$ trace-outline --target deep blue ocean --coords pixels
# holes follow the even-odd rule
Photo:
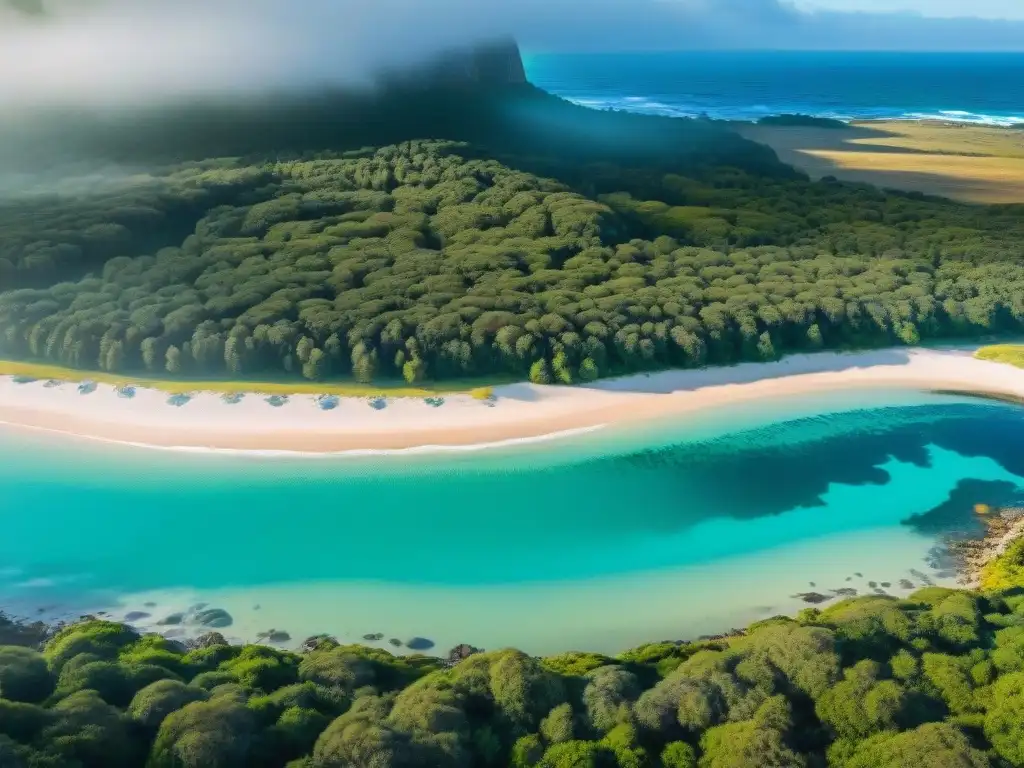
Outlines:
[[[843,119],[942,119],[998,125],[1024,123],[1024,53],[773,52],[714,52],[597,53],[593,54],[525,54],[528,78],[537,86],[585,106],[676,116],[706,115],[716,119],[754,120],[769,115],[794,112]]]

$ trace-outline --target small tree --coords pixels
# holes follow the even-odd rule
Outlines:
[[[165,366],[168,373],[175,375],[181,373],[182,369],[182,357],[180,349],[176,346],[172,345],[167,349],[165,356]]]
[[[541,359],[534,362],[531,366],[529,376],[529,380],[535,384],[551,384],[551,374],[546,360]]]

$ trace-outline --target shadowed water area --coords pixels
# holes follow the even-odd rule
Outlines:
[[[900,581],[950,583],[953,575],[929,553],[945,535],[977,532],[974,504],[1024,504],[1024,409],[1006,404],[930,394],[881,392],[751,404],[674,423],[597,433],[548,443],[455,455],[292,458],[150,451],[0,432],[0,515],[0,605],[55,615],[81,608],[148,612],[142,623],[200,600],[230,610],[234,623],[223,632],[249,638],[270,628],[286,629],[297,639],[321,630],[354,639],[378,631],[402,637],[424,636],[444,644],[516,645],[538,653],[582,647],[610,651],[647,640],[693,637],[803,606],[800,593],[856,589],[901,594]]]

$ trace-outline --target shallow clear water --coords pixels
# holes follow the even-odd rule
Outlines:
[[[846,119],[931,118],[1000,125],[1024,123],[1024,53],[914,53],[819,51],[690,51],[527,55],[525,61],[529,80],[543,89],[588,106],[675,116],[697,116],[703,113],[717,119],[755,120],[770,114],[797,113]]]
[[[801,608],[797,593],[849,588],[905,593],[899,582],[953,582],[929,552],[947,533],[972,531],[974,503],[1007,504],[1024,501],[1024,411],[1008,405],[918,393],[874,392],[752,403],[682,421],[597,433],[543,444],[457,455],[294,458],[286,459],[129,449],[96,443],[0,432],[0,606],[55,616],[82,610],[145,611],[155,619],[199,601],[226,608],[236,619],[226,634],[249,639],[270,628],[285,629],[296,639],[322,631],[353,640],[373,631],[400,638],[426,636],[443,648],[463,641],[486,647],[514,645],[536,653],[579,648],[612,651],[641,642],[719,632],[764,616]]]

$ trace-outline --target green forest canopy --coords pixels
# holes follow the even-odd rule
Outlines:
[[[500,374],[567,384],[646,369],[772,359],[791,351],[898,344],[1019,330],[1024,313],[1024,206],[979,207],[827,180],[811,182],[758,146],[712,123],[588,111],[527,90],[512,111],[466,107],[479,121],[432,117],[423,128],[474,141],[410,140],[375,149],[277,153],[186,162],[144,179],[82,195],[35,196],[0,202],[0,319],[0,356],[124,374],[253,378],[290,374],[314,380],[350,376],[361,382],[404,377],[409,383]]]
[[[211,635],[187,648],[157,635],[141,635],[118,623],[90,620],[61,629],[40,652],[26,647],[0,647],[0,763],[6,768],[496,768],[902,768],[994,768],[1024,765],[1024,595],[1019,587],[1024,541],[1017,541],[990,577],[1001,589],[982,593],[927,586],[905,599],[875,595],[844,600],[825,609],[807,608],[795,619],[780,617],[756,623],[738,637],[689,643],[653,643],[612,657],[582,652],[537,659],[512,649],[477,653],[453,665],[421,654],[398,658],[383,650],[317,638],[300,654],[260,645],[232,646]]]

